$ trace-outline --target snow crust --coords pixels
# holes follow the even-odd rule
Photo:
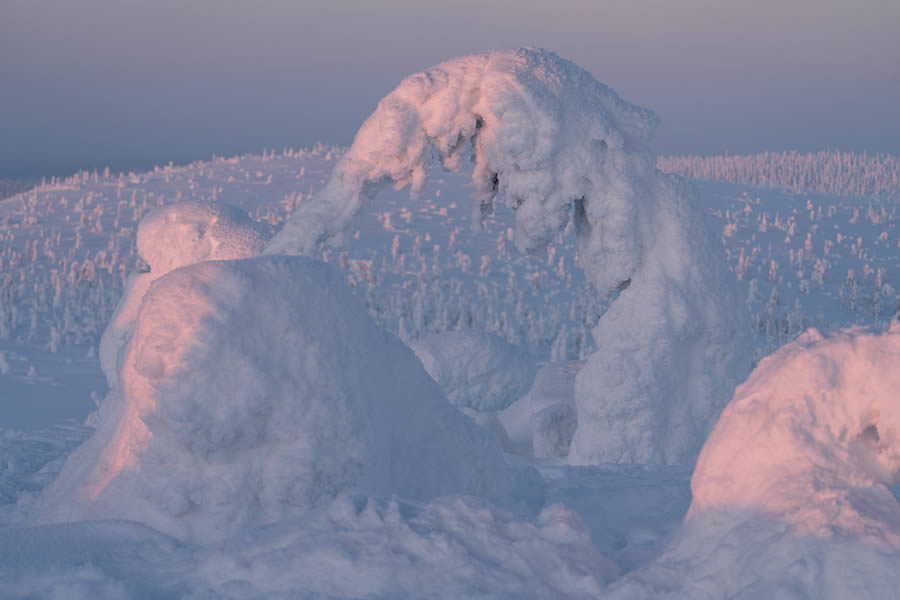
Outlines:
[[[72,455],[56,482],[48,489],[35,511],[40,522],[118,518],[139,521],[181,539],[205,541],[222,538],[248,526],[287,518],[328,502],[344,491],[358,489],[421,501],[447,494],[473,494],[527,510],[541,503],[540,477],[533,471],[508,469],[497,439],[449,404],[411,351],[372,322],[336,269],[303,257],[272,257],[229,261],[210,261],[177,269],[155,281],[145,295],[120,367],[121,394],[112,393],[101,408],[101,425],[94,437]]]
[[[515,346],[496,336],[474,330],[434,334],[411,342],[410,346],[422,363],[428,373],[438,384],[452,404],[482,412],[495,412],[505,408],[523,396],[529,389],[534,379],[537,368],[533,358]]]
[[[895,596],[900,579],[895,570],[900,558],[900,504],[889,489],[900,480],[900,404],[896,401],[900,383],[900,324],[895,321],[890,330],[880,334],[859,327],[824,336],[813,329],[763,360],[728,405],[701,452],[691,483],[693,499],[682,530],[672,547],[652,566],[621,583],[619,598],[636,597],[667,590],[672,598],[881,598]]]
[[[578,423],[568,460],[575,464],[619,462],[661,463],[692,462],[719,413],[749,369],[748,319],[719,245],[713,240],[692,200],[692,192],[676,178],[659,172],[646,145],[659,120],[652,112],[626,102],[586,71],[548,51],[527,48],[489,52],[452,60],[410,76],[380,102],[375,112],[365,121],[323,189],[298,207],[267,248],[267,252],[317,254],[322,246],[339,246],[349,241],[354,219],[365,203],[388,181],[410,186],[413,196],[422,189],[435,156],[449,170],[459,170],[465,156],[474,158],[475,224],[490,210],[497,195],[516,213],[515,243],[523,252],[543,249],[574,214],[581,266],[602,295],[620,295],[593,332],[599,348],[579,375],[576,390]]]
[[[176,268],[208,260],[227,260],[253,257],[261,253],[269,237],[258,224],[250,220],[244,211],[226,204],[195,200],[189,200],[159,207],[151,211],[140,221],[137,231],[137,248],[139,256],[150,268],[149,272],[131,273],[118,305],[103,334],[99,347],[101,366],[111,389],[118,388],[119,355],[133,330],[135,319],[142,300],[152,282]]]

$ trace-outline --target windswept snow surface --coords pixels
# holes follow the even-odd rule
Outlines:
[[[515,471],[507,466],[496,438],[451,406],[408,348],[376,326],[353,296],[339,272],[322,262],[300,257],[267,257],[232,261],[210,261],[176,269],[156,281],[144,297],[120,367],[121,392],[113,389],[101,408],[99,429],[93,438],[71,456],[62,473],[34,508],[35,519],[44,522],[115,518],[135,520],[182,539],[209,542],[248,527],[290,517],[327,503],[344,491],[360,490],[424,501],[444,494],[471,494],[529,511],[542,503],[539,476],[528,467]]]
[[[659,121],[652,112],[625,102],[586,71],[552,53],[531,48],[480,54],[452,60],[406,78],[362,125],[350,149],[342,157],[324,188],[297,209],[269,246],[268,252],[318,254],[323,246],[345,246],[356,215],[387,180],[421,193],[435,154],[446,168],[458,171],[466,155],[474,157],[475,226],[498,194],[515,213],[517,246],[528,253],[545,248],[574,215],[581,267],[602,295],[621,294],[593,330],[599,347],[580,374],[576,389],[578,424],[568,459],[574,464],[692,462],[725,403],[750,369],[747,316],[719,245],[707,230],[689,189],[674,177],[661,174],[645,145]]]

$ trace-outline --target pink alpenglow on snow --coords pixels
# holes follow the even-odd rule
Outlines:
[[[576,387],[578,422],[568,459],[575,464],[614,462],[672,463],[693,461],[721,410],[750,368],[748,318],[735,290],[735,278],[725,263],[724,251],[705,226],[690,189],[677,178],[659,172],[646,145],[659,121],[652,112],[628,103],[586,71],[548,51],[530,48],[489,52],[452,60],[406,78],[362,125],[350,149],[340,160],[322,191],[300,205],[266,250],[271,253],[317,254],[321,246],[348,244],[354,220],[364,202],[389,181],[410,186],[414,196],[422,189],[435,155],[446,169],[459,170],[467,157],[474,158],[475,226],[499,196],[516,214],[515,244],[524,251],[541,250],[574,216],[581,266],[602,294],[619,296],[593,330],[599,348],[579,374]]]
[[[894,321],[889,331],[878,335],[859,327],[824,337],[814,329],[762,360],[726,408],[700,454],[692,480],[693,502],[687,519],[701,519],[706,512],[742,508],[777,517],[801,535],[842,537],[900,550],[900,506],[889,488],[900,481],[900,346],[900,322]]]
[[[45,522],[108,518],[136,520],[180,539],[203,542],[222,538],[245,528],[294,516],[328,503],[343,492],[359,490],[423,501],[450,493],[469,494],[529,509],[541,503],[539,476],[529,469],[515,470],[507,466],[495,436],[470,420],[448,402],[410,349],[377,326],[352,294],[340,272],[321,262],[301,257],[269,256],[242,260],[208,261],[175,269],[154,282],[143,299],[121,361],[120,390],[113,390],[103,404],[98,432],[70,457],[59,477],[38,502],[37,518]]]
[[[101,337],[99,354],[102,368],[111,389],[118,387],[119,354],[133,330],[134,322],[143,297],[152,282],[176,268],[208,260],[227,260],[253,257],[261,253],[269,237],[258,224],[250,220],[244,211],[226,204],[191,200],[176,203],[157,208],[146,215],[139,223],[137,233],[137,248],[139,255],[150,268],[149,272],[132,273],[115,312]]]
[[[652,566],[635,572],[617,585],[618,598],[655,597],[663,592],[665,598],[708,598],[875,599],[895,597],[900,583],[900,505],[890,488],[900,480],[900,369],[900,323],[894,322],[889,331],[879,334],[857,327],[825,337],[814,329],[762,360],[723,412],[699,456],[691,483],[693,499],[685,522],[673,545]]]

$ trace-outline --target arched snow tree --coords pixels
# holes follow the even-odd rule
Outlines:
[[[543,249],[574,213],[580,263],[601,294],[619,295],[593,330],[598,349],[578,376],[576,390],[578,425],[569,456],[572,463],[627,462],[681,462],[693,460],[717,417],[750,366],[746,319],[720,248],[705,227],[687,185],[658,171],[646,144],[659,121],[652,112],[626,102],[584,70],[550,52],[532,48],[491,52],[455,59],[409,77],[383,99],[362,126],[321,192],[299,206],[266,250],[271,253],[316,254],[321,245],[343,245],[362,204],[388,182],[410,186],[413,196],[421,190],[435,158],[446,168],[457,172],[468,155],[474,159],[475,225],[498,197],[516,212],[516,245],[525,252]]]

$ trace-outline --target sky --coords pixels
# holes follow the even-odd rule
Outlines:
[[[660,154],[702,154],[834,150],[900,153],[900,2],[893,0],[320,0],[0,0],[0,178],[65,174],[81,168],[142,169],[161,164],[324,143],[346,145],[379,100],[405,76],[457,56],[502,47],[537,46],[547,48],[585,68],[627,100],[654,109],[663,120],[653,145]]]

